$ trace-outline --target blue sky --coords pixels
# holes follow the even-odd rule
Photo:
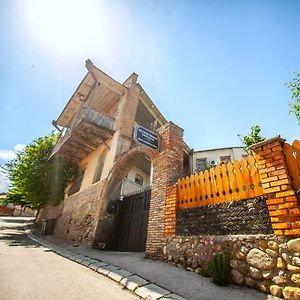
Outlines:
[[[133,71],[139,74],[139,81],[166,118],[184,128],[186,141],[191,148],[202,149],[241,145],[236,134],[246,135],[253,124],[260,124],[264,136],[268,138],[280,134],[290,142],[299,137],[299,127],[294,116],[288,115],[290,95],[288,90],[283,83],[292,78],[292,73],[300,70],[300,1],[245,1],[99,1],[30,0],[26,1],[9,0],[0,2],[0,36],[1,44],[0,67],[1,116],[0,129],[0,164],[13,155],[15,150],[52,130],[51,121],[57,117],[86,72],[84,60],[91,57],[94,64],[122,83]]]

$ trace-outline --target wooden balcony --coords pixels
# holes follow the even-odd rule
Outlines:
[[[112,136],[115,130],[114,128],[115,120],[109,116],[89,108],[76,113],[68,129],[66,128],[56,145],[54,147],[50,155],[50,159],[56,156],[64,157],[71,160],[78,162],[92,151],[96,149],[99,145]]]

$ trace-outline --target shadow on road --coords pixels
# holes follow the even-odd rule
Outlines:
[[[0,221],[1,223],[18,224],[26,222],[30,222],[31,220],[31,223],[34,219],[35,218],[27,217],[28,218],[22,217],[8,217],[0,216]]]
[[[4,243],[10,246],[19,246],[35,248],[41,247],[39,244],[29,239],[24,231],[23,225],[24,221],[29,221],[22,219],[18,218],[6,217],[1,217],[0,220],[0,242]]]
[[[42,247],[42,246],[28,238],[24,231],[22,232],[21,230],[17,229],[11,230],[12,228],[8,230],[3,231],[1,227],[0,236],[0,243],[3,242],[7,244],[9,246],[20,246],[24,247],[37,248]]]

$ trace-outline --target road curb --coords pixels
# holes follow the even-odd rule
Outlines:
[[[65,258],[75,262],[96,272],[116,282],[136,295],[143,299],[150,300],[166,299],[173,300],[188,300],[175,294],[168,290],[153,283],[152,283],[136,274],[134,274],[128,271],[123,269],[104,262],[100,260],[95,259],[79,254],[77,254],[64,248],[51,243],[43,241],[42,239],[34,235],[29,225],[26,222],[23,227],[26,234],[30,239],[38,243],[44,247]]]

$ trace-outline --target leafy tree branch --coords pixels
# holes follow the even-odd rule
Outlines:
[[[300,125],[300,73],[296,73],[298,72],[294,73],[294,78],[289,82],[285,83],[286,86],[290,89],[292,102],[290,102],[290,109],[289,113],[294,115],[296,117],[299,127]]]
[[[252,145],[265,140],[265,136],[264,138],[261,134],[261,129],[259,125],[253,125],[249,134],[241,138],[239,134],[238,136],[242,139],[241,140],[245,147],[248,147]]]
[[[58,139],[58,135],[52,132],[52,133],[44,137],[38,138],[28,145],[23,152],[17,153],[17,157],[5,164],[4,169],[8,174],[8,178],[12,184],[7,194],[7,201],[17,204],[30,207],[34,209],[42,207],[44,204],[49,203],[56,204],[63,199],[64,194],[64,190],[69,181],[72,180],[76,173],[76,166],[64,159],[57,158],[53,160],[48,160],[50,154],[53,147],[56,143]]]

